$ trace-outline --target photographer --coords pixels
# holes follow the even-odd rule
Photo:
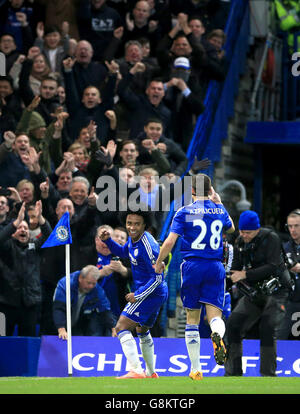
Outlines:
[[[286,305],[286,314],[278,329],[277,338],[281,340],[286,340],[292,337],[294,339],[299,339],[300,331],[293,329],[293,323],[296,326],[297,319],[295,319],[296,313],[300,313],[300,209],[293,210],[289,215],[288,214],[286,227],[290,235],[290,239],[282,245],[285,252],[287,260],[287,267],[292,274],[295,281],[295,287],[293,292],[291,292]]]
[[[227,322],[228,358],[225,364],[225,376],[239,376],[243,375],[242,366],[242,341],[247,331],[259,320],[260,348],[260,375],[265,376],[276,376],[276,341],[275,332],[284,315],[285,305],[289,290],[288,286],[290,281],[281,252],[281,243],[278,235],[270,229],[260,227],[259,217],[256,212],[248,210],[240,214],[239,225],[240,235],[235,242],[231,276],[231,280],[237,287],[243,295],[233,310]]]

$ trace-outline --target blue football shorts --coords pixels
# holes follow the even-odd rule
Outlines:
[[[202,303],[213,305],[223,311],[225,296],[225,270],[222,262],[204,259],[191,258],[183,261],[181,265],[181,298],[184,307],[190,309],[200,309]]]
[[[134,303],[127,303],[127,304],[121,314],[132,320],[136,322],[141,326],[146,326],[151,328],[154,324],[160,311],[161,307],[167,299],[168,295],[168,290],[167,286],[165,282],[162,282],[154,291],[144,298],[140,298]]]

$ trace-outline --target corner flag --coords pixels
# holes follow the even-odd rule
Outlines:
[[[58,246],[61,245],[72,244],[72,237],[71,233],[70,226],[69,212],[67,210],[62,217],[60,219],[52,232],[48,238],[42,246],[42,248]]]
[[[65,256],[66,278],[66,296],[67,330],[68,335],[67,342],[68,368],[68,373],[71,377],[73,372],[72,367],[72,361],[71,324],[71,304],[70,281],[70,244],[72,244],[72,237],[70,227],[70,222],[69,213],[67,210],[60,219],[52,232],[46,241],[42,246],[42,248],[53,247],[63,245],[65,245]]]

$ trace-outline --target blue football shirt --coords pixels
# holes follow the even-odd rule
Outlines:
[[[135,293],[135,298],[138,299],[148,295],[155,290],[161,290],[165,284],[163,274],[156,274],[153,266],[155,263],[159,254],[160,247],[158,243],[149,232],[145,231],[137,242],[133,242],[129,236],[127,243],[123,246],[122,246],[115,242],[110,238],[105,242],[111,251],[116,255],[122,258],[127,257],[130,259],[133,279],[133,289]]]
[[[170,231],[177,234],[182,237],[181,248],[181,252],[184,259],[193,257],[205,259],[223,260],[223,229],[227,230],[233,226],[228,213],[222,204],[216,204],[210,200],[197,200],[192,203],[179,209],[173,218]]]

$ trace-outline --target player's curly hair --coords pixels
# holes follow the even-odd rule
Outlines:
[[[153,212],[149,210],[149,206],[146,205],[142,203],[141,203],[139,204],[140,208],[136,210],[137,211],[133,210],[128,209],[128,210],[124,212],[120,212],[120,220],[122,224],[122,225],[126,226],[126,220],[128,215],[132,214],[140,216],[143,218],[146,228],[147,229],[152,226],[153,226],[154,220],[154,216]]]

